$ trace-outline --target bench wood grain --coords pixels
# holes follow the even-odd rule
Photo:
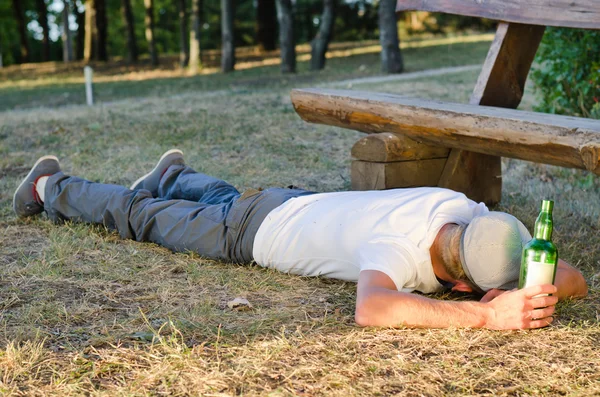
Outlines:
[[[351,150],[351,156],[359,160],[374,162],[390,162],[440,158],[447,158],[450,150],[444,147],[427,145],[404,136],[387,132],[376,134],[370,134],[362,138],[354,144]]]
[[[451,148],[462,149],[494,156],[503,156],[567,167],[585,169],[600,175],[600,121],[589,119],[536,113],[517,110],[415,99],[388,94],[357,91],[321,89],[295,89],[291,95],[293,104],[297,112],[305,121],[341,127],[370,133],[391,132],[405,135],[412,139],[429,144]]]

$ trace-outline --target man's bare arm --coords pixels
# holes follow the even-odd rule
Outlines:
[[[559,259],[554,285],[556,286],[558,290],[557,295],[560,300],[571,297],[583,297],[587,295],[588,289],[586,282],[581,272],[564,261]]]
[[[427,328],[465,327],[499,329],[524,329],[544,327],[551,323],[555,305],[558,300],[556,296],[534,297],[541,294],[555,294],[557,289],[552,285],[543,285],[505,293],[488,302],[464,301],[460,302],[436,300],[417,295],[397,291],[394,282],[385,274],[379,271],[370,270],[360,272],[357,289],[357,298],[355,320],[359,326],[401,326]]]

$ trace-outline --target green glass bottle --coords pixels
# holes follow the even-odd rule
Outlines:
[[[542,200],[542,207],[539,215],[535,223],[534,238],[525,245],[522,252],[522,257],[519,282],[519,288],[523,288],[535,285],[546,284],[553,284],[554,282],[558,260],[558,250],[551,240],[553,229],[552,211],[554,202],[550,200]]]

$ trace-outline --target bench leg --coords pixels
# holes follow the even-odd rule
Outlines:
[[[395,188],[415,187],[424,186],[437,186],[439,180],[445,165],[447,159],[426,159],[428,160],[397,161],[395,162],[383,163],[355,160],[352,161],[351,170],[351,184],[352,190],[381,190]]]
[[[396,188],[424,186],[437,186],[449,153],[449,149],[424,144],[398,134],[388,133],[369,134],[357,142],[352,148],[351,183],[353,190],[378,190]]]
[[[440,178],[438,186],[461,192],[474,201],[481,202],[491,205],[498,203],[501,199],[502,181],[501,160],[499,157],[461,150],[457,149],[453,149],[450,153]]]
[[[517,108],[521,101],[529,71],[545,29],[545,26],[539,26],[509,23],[500,23],[473,93],[470,99],[471,104],[509,108]],[[450,154],[438,186],[463,192],[470,198],[477,201],[482,201],[489,205],[497,204],[501,198],[502,181],[501,174],[501,158],[455,149]]]

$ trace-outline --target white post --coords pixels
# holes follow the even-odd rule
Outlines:
[[[87,105],[92,107],[93,103],[93,90],[92,86],[93,70],[90,66],[85,66],[84,68],[85,84],[86,93]]]

